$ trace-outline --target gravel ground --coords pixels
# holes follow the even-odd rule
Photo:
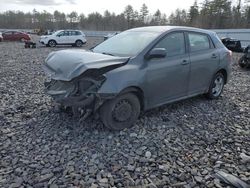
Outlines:
[[[232,78],[229,84],[225,86],[224,94],[217,100],[207,100],[202,96],[168,105],[143,113],[133,128],[118,132],[111,132],[104,128],[99,120],[90,120],[80,124],[76,119],[64,113],[55,113],[50,98],[43,93],[43,85],[45,76],[41,66],[48,53],[54,50],[65,49],[62,47],[53,49],[49,48],[25,49],[22,43],[5,43],[0,43],[0,156],[0,187],[94,187],[227,187],[213,176],[219,170],[235,175],[245,182],[250,183],[250,164],[249,160],[250,146],[250,71],[240,69],[237,65],[233,66]],[[92,38],[84,48],[89,48],[101,40]],[[234,55],[236,61],[239,55]]]

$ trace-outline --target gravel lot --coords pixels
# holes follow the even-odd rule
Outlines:
[[[62,47],[52,49],[43,47],[32,49],[25,49],[22,43],[2,42],[0,46],[0,175],[0,187],[107,187],[227,187],[214,177],[215,173],[220,170],[236,176],[250,184],[250,161],[246,155],[250,156],[250,71],[240,69],[236,64],[233,68],[232,79],[225,89],[221,98],[213,101],[207,100],[202,96],[164,106],[144,113],[133,128],[119,132],[111,132],[104,128],[99,120],[89,120],[81,124],[68,114],[54,112],[51,99],[43,93],[43,84],[45,76],[41,66],[44,60],[51,51],[66,48]],[[84,48],[88,48],[98,43],[100,39],[91,38]],[[234,55],[236,61],[239,55]]]

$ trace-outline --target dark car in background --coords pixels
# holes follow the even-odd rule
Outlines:
[[[26,33],[18,31],[7,31],[2,33],[3,39],[5,41],[22,41],[22,42],[31,40],[30,36]]]
[[[250,68],[250,45],[249,45],[244,49],[243,53],[244,53],[242,57],[239,59],[238,63],[240,67],[245,68]]]
[[[230,50],[234,52],[243,52],[243,49],[241,45],[241,41],[236,39],[228,38],[222,38],[221,40],[224,45]]]
[[[45,62],[44,68],[50,79],[45,82],[46,92],[49,95],[58,103],[65,107],[72,108],[73,112],[82,111],[90,111],[93,113],[99,113],[101,119],[106,127],[113,130],[119,130],[131,127],[135,122],[139,116],[140,112],[147,110],[169,103],[202,94],[206,94],[207,98],[214,99],[220,97],[224,86],[228,81],[230,77],[232,57],[232,52],[225,47],[215,33],[210,31],[194,28],[171,26],[156,26],[150,27],[137,28],[122,32],[105,41],[98,45],[90,51],[78,50],[64,50],[50,53]]]
[[[112,33],[107,34],[109,35],[104,36],[104,40],[106,40],[120,33],[121,32],[116,32]]]

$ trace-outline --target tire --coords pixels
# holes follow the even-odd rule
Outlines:
[[[83,42],[81,40],[77,40],[75,43],[75,46],[78,47],[82,47],[83,46]]]
[[[245,62],[245,57],[244,56],[240,58],[238,62],[238,63],[241,68],[245,68],[247,64],[247,62]]]
[[[207,98],[211,99],[215,99],[219,98],[223,90],[225,82],[225,77],[221,72],[217,72],[219,73],[216,73],[212,80],[212,81],[209,87],[208,93],[206,94]]]
[[[100,111],[100,117],[103,123],[108,129],[117,131],[122,130],[126,128],[131,128],[135,122],[138,118],[140,113],[140,104],[139,100],[136,95],[135,95],[131,93],[127,93],[125,94],[119,95],[115,98],[106,102],[101,106]]]
[[[57,44],[55,40],[50,40],[48,43],[49,47],[56,47]]]

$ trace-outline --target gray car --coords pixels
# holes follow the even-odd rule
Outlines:
[[[106,127],[113,130],[119,130],[130,127],[134,124],[141,112],[150,109],[169,103],[192,97],[197,95],[204,94],[211,99],[216,99],[221,95],[224,85],[228,82],[231,70],[232,52],[225,48],[215,33],[210,31],[194,28],[171,26],[156,26],[131,29],[123,32],[98,45],[91,50],[87,51],[81,50],[64,50],[50,53],[45,62],[45,72],[49,75],[51,80],[45,83],[47,94],[51,96],[55,101],[65,108],[71,108],[75,113],[82,112],[89,114],[95,114],[99,116]]]

